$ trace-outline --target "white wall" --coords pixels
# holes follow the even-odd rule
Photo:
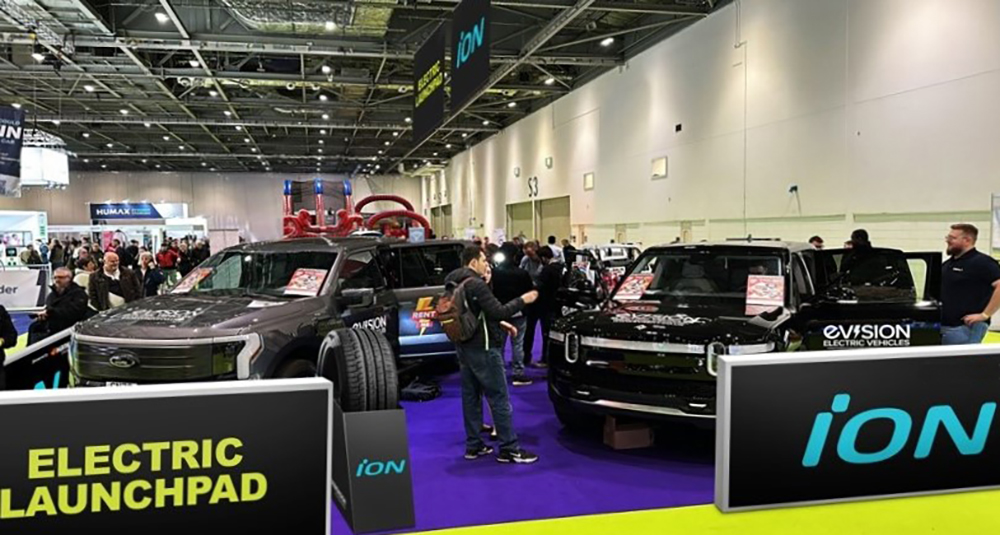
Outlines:
[[[680,237],[681,222],[690,222],[693,240],[720,239],[747,234],[803,240],[818,232],[834,245],[846,239],[853,228],[867,227],[875,244],[940,251],[949,222],[972,221],[988,236],[990,195],[1000,187],[1000,1],[984,0],[746,0],[731,4],[635,58],[626,67],[607,74],[452,159],[440,188],[451,193],[457,232],[471,222],[482,234],[505,224],[504,205],[528,200],[527,177],[538,176],[541,198],[571,195],[573,227],[583,226],[589,242],[613,239],[616,225],[625,225],[628,239],[650,244]],[[669,157],[669,178],[650,180],[651,159]],[[596,189],[584,193],[581,176],[596,171]],[[787,192],[792,183],[799,185],[797,198]],[[555,161],[551,170],[542,163],[550,155]]]
[[[90,223],[87,203],[123,199],[189,203],[189,215],[207,217],[210,229],[238,229],[248,240],[255,241],[281,238],[282,228],[282,189],[284,180],[312,180],[317,175],[284,175],[269,173],[189,173],[173,172],[151,173],[108,172],[104,173],[72,173],[68,189],[62,191],[26,188],[21,199],[0,198],[0,209],[47,211],[49,225],[77,225]],[[372,194],[397,194],[413,202],[417,211],[421,210],[421,182],[414,178],[388,176],[354,180],[354,201]],[[364,211],[399,208],[395,203],[374,203]],[[327,180],[343,179],[337,175],[318,175]]]

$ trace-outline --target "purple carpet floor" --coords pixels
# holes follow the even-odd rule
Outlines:
[[[580,437],[561,428],[548,398],[543,370],[530,370],[535,384],[523,387],[510,387],[515,427],[523,447],[541,456],[538,463],[531,465],[503,465],[490,456],[474,461],[463,460],[464,438],[458,374],[441,377],[442,397],[427,403],[404,403],[408,425],[417,527],[406,532],[574,516],[706,504],[713,502],[714,433],[682,425],[658,429],[656,445],[648,449],[616,451],[604,445],[599,434]],[[332,532],[336,535],[352,533],[334,505]]]

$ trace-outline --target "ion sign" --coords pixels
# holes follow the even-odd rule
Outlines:
[[[487,0],[463,0],[455,10],[452,26],[451,65],[451,110],[454,111],[464,106],[485,83],[490,76],[490,49],[491,45],[490,16],[491,2]]]
[[[995,420],[1000,394],[1000,347],[981,346],[867,349],[753,357],[724,356],[719,360],[718,397],[716,504],[723,511],[1000,487],[1000,427]]]

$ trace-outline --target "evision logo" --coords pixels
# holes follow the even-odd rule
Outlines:
[[[401,474],[405,471],[406,465],[406,460],[402,459],[397,461],[370,461],[364,458],[359,464],[356,471],[356,478],[369,477],[373,477],[392,474]]]
[[[841,460],[850,464],[871,464],[885,461],[897,455],[907,447],[915,426],[915,418],[907,411],[897,408],[875,408],[858,413],[846,421],[840,431],[840,435],[836,442],[836,453]],[[939,430],[943,427],[960,454],[967,456],[982,454],[996,412],[997,402],[987,402],[981,406],[977,419],[970,434],[950,405],[939,405],[931,407],[924,416],[913,454],[914,459],[925,459],[930,456]],[[847,413],[851,399],[850,393],[839,393],[834,398],[830,412],[821,412],[816,416],[802,461],[803,467],[812,468],[819,465],[836,415]],[[861,453],[857,449],[857,439],[865,425],[878,420],[890,421],[893,431],[888,444],[879,451]]]
[[[455,59],[455,68],[456,70],[468,61],[469,57],[478,50],[479,47],[483,44],[485,27],[485,15],[472,28],[469,32],[461,31],[459,35],[457,51]]]

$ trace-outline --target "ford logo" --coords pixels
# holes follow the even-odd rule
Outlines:
[[[135,355],[129,354],[116,354],[110,357],[109,362],[113,367],[124,369],[133,368],[139,364],[139,360]]]

